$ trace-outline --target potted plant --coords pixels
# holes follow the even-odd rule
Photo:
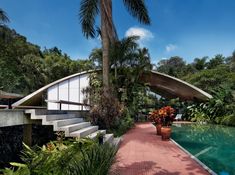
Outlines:
[[[162,120],[161,116],[159,112],[160,111],[156,109],[155,111],[154,109],[154,111],[150,113],[149,118],[149,119],[153,124],[156,128],[156,133],[157,135],[161,135]]]
[[[162,126],[161,130],[162,140],[166,141],[170,139],[171,133],[171,127],[170,127],[174,119],[174,114],[175,110],[171,107],[170,106],[166,106],[166,107],[161,108],[163,114],[162,117],[163,115],[162,120]]]

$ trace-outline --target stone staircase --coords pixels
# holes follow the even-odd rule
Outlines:
[[[71,137],[82,138],[86,137],[88,138],[95,139],[97,135],[97,134],[101,133],[104,134],[104,138],[103,142],[107,142],[111,144],[117,144],[114,138],[113,134],[108,134],[107,135],[106,130],[100,130],[99,131],[98,126],[92,126],[90,122],[85,122],[81,115],[81,113],[72,113],[67,111],[39,110],[34,109],[30,109],[25,111],[26,114],[29,114],[31,119],[34,120],[40,120],[42,121],[42,125],[53,125],[53,130],[56,131],[64,131],[65,135],[65,137]]]

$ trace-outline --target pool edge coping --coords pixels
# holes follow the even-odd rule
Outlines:
[[[204,169],[212,175],[219,175],[216,173],[206,165],[197,158],[194,156],[188,151],[180,145],[174,140],[171,138],[170,137],[170,141],[172,141],[172,143],[173,143],[182,150],[194,160],[202,167],[204,168],[202,169]]]

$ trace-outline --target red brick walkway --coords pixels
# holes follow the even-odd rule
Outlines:
[[[112,175],[193,175],[210,174],[202,168],[197,162],[192,159],[172,142],[170,141],[161,141],[161,137],[156,135],[156,130],[154,126],[150,123],[139,123],[135,127],[125,134],[122,142],[119,149],[116,157],[117,161],[112,168]]]

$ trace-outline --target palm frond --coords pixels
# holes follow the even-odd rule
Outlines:
[[[125,6],[131,15],[139,20],[139,22],[143,23],[144,24],[150,24],[150,18],[148,14],[148,11],[145,4],[144,0],[123,0]]]
[[[0,7],[0,25],[2,23],[6,23],[10,22],[10,21],[5,11],[3,11]]]
[[[95,63],[96,67],[98,68],[102,68],[102,49],[95,48],[95,50],[94,48],[89,56],[89,60],[90,60]]]
[[[131,36],[124,38],[121,40],[121,44],[124,48],[135,49],[139,46],[137,42],[140,38],[139,36]]]
[[[99,12],[98,4],[99,0],[82,0],[80,4],[80,10],[79,12],[80,22],[82,26],[82,31],[85,37],[88,38],[90,37],[93,38],[96,36],[95,23],[95,18],[96,16]]]

